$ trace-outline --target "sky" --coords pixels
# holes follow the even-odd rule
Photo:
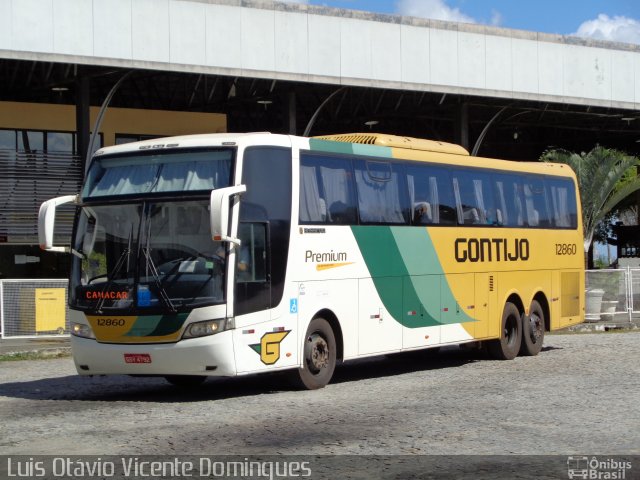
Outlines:
[[[373,12],[413,16],[434,19],[491,25],[500,27],[566,35],[574,35],[612,41],[640,44],[640,0],[445,0],[283,0],[291,2]]]

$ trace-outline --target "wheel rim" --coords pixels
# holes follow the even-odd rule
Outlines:
[[[307,358],[307,363],[311,372],[315,374],[319,373],[324,368],[328,367],[329,363],[329,346],[325,339],[319,333],[314,333],[308,337],[308,342],[309,346]]]
[[[528,333],[532,343],[537,344],[542,338],[543,335],[542,318],[535,312],[530,315],[530,318],[528,323],[529,327],[529,331]]]

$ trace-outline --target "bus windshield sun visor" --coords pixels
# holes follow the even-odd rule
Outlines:
[[[190,192],[207,191],[226,187],[230,185],[234,150],[229,149],[210,150],[156,154],[140,154],[125,156],[108,156],[95,158],[90,167],[82,194],[83,199],[92,199],[106,197],[174,192]]]

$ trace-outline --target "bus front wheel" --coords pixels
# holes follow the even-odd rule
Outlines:
[[[522,322],[520,312],[516,306],[512,302],[507,302],[504,308],[501,325],[501,335],[499,339],[493,340],[488,343],[488,351],[493,358],[501,360],[512,360],[517,356],[520,350],[522,339]]]
[[[523,318],[523,338],[520,351],[520,355],[531,356],[536,356],[541,350],[544,338],[545,328],[545,321],[544,312],[538,301],[533,300],[529,310],[529,316]]]
[[[336,342],[334,333],[329,323],[324,318],[315,318],[310,323],[305,338],[303,350],[303,365],[297,372],[300,385],[310,390],[322,388],[328,384],[331,379],[335,369],[336,363]]]

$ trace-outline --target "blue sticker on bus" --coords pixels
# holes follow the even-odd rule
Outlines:
[[[297,300],[296,298],[292,298],[291,300],[290,298],[290,313],[295,314],[298,312],[298,305]]]
[[[137,299],[137,303],[139,307],[147,307],[151,305],[151,293],[148,287],[143,285],[138,286]]]

